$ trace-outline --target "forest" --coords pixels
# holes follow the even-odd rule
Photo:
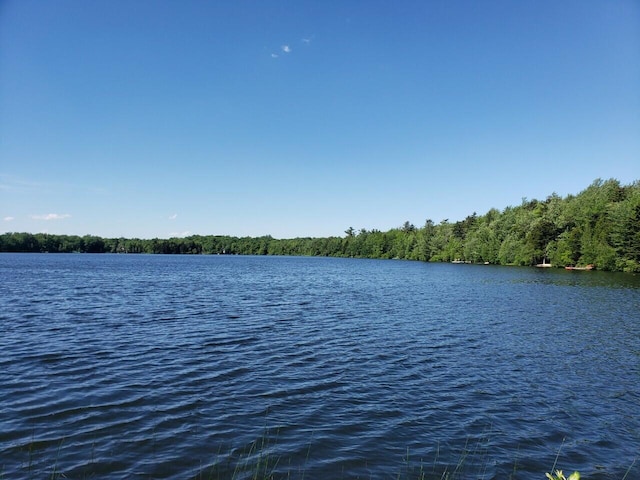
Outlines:
[[[192,254],[328,256],[385,259],[401,259],[436,262],[461,262],[527,266],[550,264],[557,267],[593,265],[595,269],[611,271],[640,272],[640,180],[624,186],[616,179],[605,180],[597,179],[580,193],[562,198],[555,193],[542,200],[523,199],[520,205],[507,207],[503,210],[491,209],[483,215],[472,214],[457,222],[444,220],[437,224],[428,218],[420,228],[407,221],[402,226],[387,231],[347,228],[344,237],[278,239],[269,236],[255,237],[241,237],[210,235],[163,239],[105,238],[89,235],[84,236],[22,233],[5,233],[0,236],[0,252],[42,252]]]

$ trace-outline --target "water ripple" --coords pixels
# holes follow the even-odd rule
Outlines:
[[[60,255],[1,255],[0,368],[4,375],[0,393],[0,471],[9,478],[49,477],[54,467],[68,478],[251,478],[262,463],[278,478],[419,478],[441,478],[445,471],[461,478],[503,478],[516,471],[517,478],[538,478],[550,469],[557,454],[564,470],[577,469],[590,478],[621,478],[640,452],[640,349],[640,284],[628,276],[601,274],[566,277],[565,272],[335,259]]]

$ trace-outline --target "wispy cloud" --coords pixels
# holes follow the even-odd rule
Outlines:
[[[179,214],[175,213],[171,215],[167,218],[170,220],[174,220],[179,216],[177,215]]]
[[[191,232],[189,231],[185,231],[181,232],[173,232],[168,235],[172,238],[182,238],[191,235]]]
[[[15,218],[11,216],[7,216],[3,218],[4,221],[9,222],[14,220]]]
[[[271,57],[275,59],[280,57],[280,53],[287,54],[292,53],[293,49],[290,44],[282,44],[280,47],[280,52],[278,53],[274,52],[270,53]],[[311,44],[314,39],[314,35],[304,37],[299,40],[303,45],[308,46]]]
[[[0,191],[27,193],[37,190],[42,190],[49,186],[45,183],[21,179],[12,175],[0,174]]]
[[[55,220],[60,220],[68,218],[72,217],[71,216],[70,214],[64,214],[48,213],[50,214],[36,215],[31,215],[31,218],[35,220],[42,220],[46,221]]]
[[[103,195],[108,193],[108,190],[102,187],[98,187],[89,185],[77,185],[57,182],[41,181],[26,179],[11,175],[0,173],[0,191],[4,191],[9,193],[22,194],[54,194],[64,192],[75,191]]]

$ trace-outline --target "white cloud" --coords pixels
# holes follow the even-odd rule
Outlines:
[[[185,231],[183,232],[173,232],[168,235],[172,238],[182,238],[191,235],[191,232],[189,231]]]
[[[10,216],[7,216],[3,218],[4,221],[9,222],[14,220],[14,217]]]
[[[311,43],[312,38],[302,38],[302,42],[305,44],[307,44]]]
[[[175,214],[169,216],[168,218],[171,220],[175,220],[178,216],[177,213],[173,213]]]
[[[21,193],[28,193],[36,190],[41,192],[48,184],[21,179],[12,175],[0,174],[0,190]]]
[[[271,52],[271,57],[274,58],[278,58],[279,56],[278,54],[272,53]]]
[[[63,183],[56,183],[37,181],[22,178],[11,175],[0,173],[0,191],[5,191],[20,194],[30,194],[36,192],[40,194],[45,193],[50,194],[62,192],[76,191],[85,193],[105,195],[110,192],[105,188],[88,185],[78,185]]]
[[[291,49],[289,45],[282,45],[281,48],[282,51],[286,53],[291,53],[292,50]]]
[[[70,214],[63,214],[49,213],[51,214],[37,215],[31,215],[31,218],[35,220],[43,220],[47,221],[52,220],[60,220],[68,218],[72,217],[71,216]]]

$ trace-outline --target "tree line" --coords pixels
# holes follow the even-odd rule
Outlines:
[[[106,253],[193,254],[286,255],[353,257],[384,259],[401,259],[442,262],[458,261],[522,266],[549,263],[556,266],[582,266],[591,264],[600,270],[640,272],[640,180],[625,186],[615,179],[597,180],[579,194],[561,197],[554,193],[543,200],[523,199],[521,205],[508,207],[501,211],[493,208],[483,215],[473,214],[458,222],[443,221],[437,224],[428,219],[420,228],[406,221],[402,226],[386,231],[347,228],[344,237],[277,239],[270,236],[248,237],[201,235],[169,239],[105,238],[89,235],[84,236],[19,233],[0,234],[0,252],[75,252]]]

